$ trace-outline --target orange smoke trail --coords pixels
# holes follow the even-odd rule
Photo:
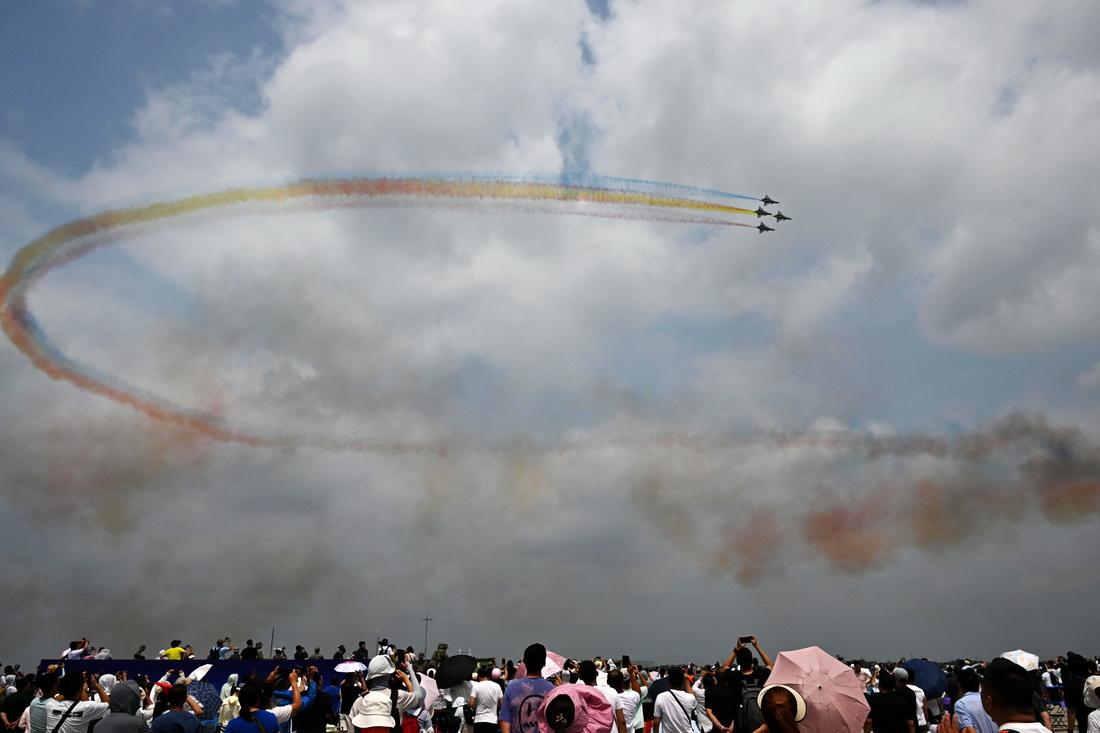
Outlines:
[[[879,490],[852,506],[839,506],[813,512],[806,519],[804,525],[804,536],[807,543],[820,552],[834,565],[851,572],[862,571],[880,563],[893,542],[888,532],[887,498],[885,492]]]

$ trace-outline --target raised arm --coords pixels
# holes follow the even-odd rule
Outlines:
[[[755,636],[750,637],[752,643],[759,655],[761,660],[770,671],[773,667],[773,662],[769,656],[762,650]]]

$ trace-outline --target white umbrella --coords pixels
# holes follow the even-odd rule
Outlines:
[[[1039,656],[1019,649],[1013,651],[1005,652],[1001,656],[1021,666],[1026,670],[1037,670],[1039,667]]]
[[[337,664],[334,668],[335,671],[341,673],[367,671],[367,666],[359,661],[353,660],[349,660]]]
[[[209,671],[212,667],[212,665],[208,663],[199,666],[188,676],[192,681],[201,680]]]

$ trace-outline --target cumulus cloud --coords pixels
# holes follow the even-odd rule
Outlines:
[[[1085,31],[1098,11],[1086,1],[1053,8],[985,2],[727,5],[700,12],[671,1],[613,2],[600,14],[581,1],[528,8],[505,2],[287,2],[275,3],[286,48],[276,56],[215,56],[183,84],[153,89],[133,117],[134,138],[70,180],[0,140],[0,233],[7,254],[66,218],[101,209],[338,172],[585,171],[775,196],[792,219],[771,233],[559,215],[478,204],[338,209],[317,205],[232,207],[142,228],[49,274],[28,294],[31,310],[55,346],[85,368],[247,434],[285,438],[278,449],[219,442],[49,379],[6,342],[0,349],[0,475],[10,507],[3,534],[27,567],[12,582],[45,613],[45,629],[1,640],[17,654],[51,653],[56,639],[91,632],[119,648],[168,636],[256,636],[271,624],[310,647],[381,635],[419,641],[423,614],[436,618],[432,639],[513,657],[534,637],[563,653],[615,655],[630,646],[649,657],[710,659],[731,613],[785,642],[859,644],[865,626],[850,601],[876,614],[923,586],[1019,603],[1017,583],[1051,587],[1048,548],[1071,548],[1100,515],[1098,427],[1057,405],[1092,405],[1097,367],[1067,378],[1058,357],[1095,350],[1096,188],[1097,51]],[[946,636],[934,620],[918,620],[860,652],[952,654],[964,640],[987,654],[1020,645],[996,628]],[[92,583],[97,609],[70,609],[61,590],[95,573],[92,558],[108,555],[117,571]],[[217,629],[151,579],[166,579],[191,597],[220,599]],[[700,628],[666,640],[649,626],[688,607]],[[810,622],[794,615],[798,588],[811,589],[831,610]],[[1043,645],[1072,645],[1076,616],[1060,628],[1029,629]],[[989,368],[988,395],[952,387],[965,369]],[[60,534],[64,536],[32,553],[28,532]],[[105,601],[133,598],[124,620]],[[936,391],[914,374],[926,368],[941,383]],[[1039,373],[1018,378],[1025,356]]]

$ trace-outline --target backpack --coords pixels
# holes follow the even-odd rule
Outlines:
[[[220,657],[220,648],[216,646],[211,648],[210,652],[208,653],[207,660],[218,660]]]
[[[418,717],[404,711],[401,723],[401,729],[402,733],[419,733],[420,729],[420,723]]]
[[[742,679],[741,698],[737,716],[737,728],[742,731],[754,731],[763,724],[762,714],[759,706],[758,697],[763,687],[760,673],[755,671],[752,675],[747,676]]]

